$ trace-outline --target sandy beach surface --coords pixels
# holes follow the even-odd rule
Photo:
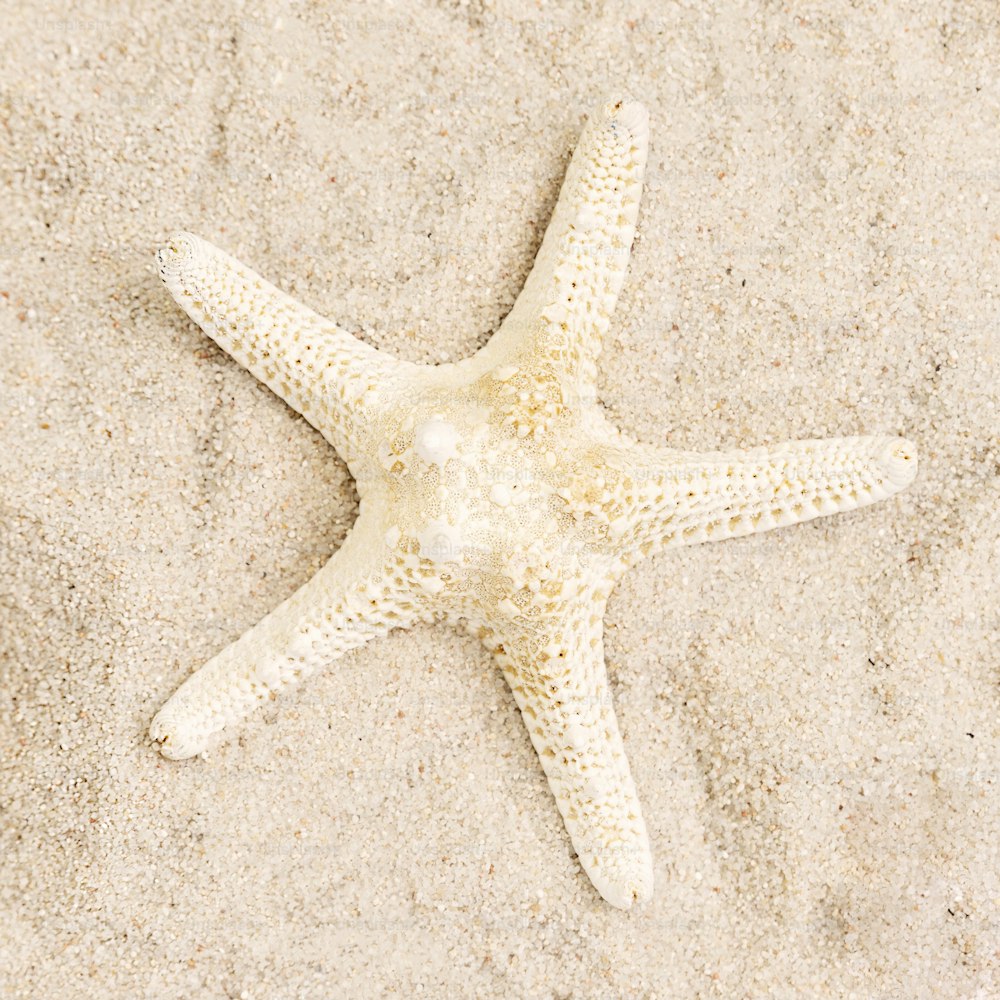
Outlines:
[[[527,998],[994,998],[1000,995],[1000,621],[1000,437],[1000,19],[995,2],[629,3],[80,3],[50,7],[4,0],[0,93],[0,996],[14,998],[522,997]],[[671,551],[637,566],[614,592],[605,618],[608,673],[655,855],[655,899],[628,914],[607,906],[582,873],[509,691],[480,645],[445,628],[419,627],[358,650],[261,711],[205,757],[170,763],[148,741],[150,719],[184,677],[306,581],[341,543],[358,509],[348,470],[314,430],[202,335],[156,278],[152,253],[169,232],[188,228],[222,247],[371,344],[413,362],[457,361],[483,345],[512,304],[536,252],[581,125],[600,99],[626,89],[649,106],[653,141],[631,269],[600,364],[601,396],[611,419],[637,439],[702,450],[853,433],[904,434],[920,447],[920,476],[902,495],[868,509],[742,540]]]

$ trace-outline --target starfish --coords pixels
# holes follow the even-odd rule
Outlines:
[[[670,547],[737,537],[871,504],[903,489],[916,475],[916,450],[903,438],[877,436],[798,441],[747,450],[697,453],[637,443],[609,423],[596,400],[597,360],[625,275],[636,224],[648,145],[648,115],[642,104],[624,97],[600,104],[582,133],[532,270],[510,313],[487,344],[469,359],[431,367],[394,360],[292,299],[238,261],[192,234],[176,234],[158,252],[159,275],[181,307],[213,340],[316,428],[344,459],[360,493],[360,512],[340,549],[301,589],[189,677],[157,714],[149,731],[165,757],[179,759],[198,754],[258,705],[342,654],[392,630],[424,621],[466,626],[491,651],[510,686],[582,866],[605,901],[625,909],[652,896],[652,860],[648,837],[612,703],[603,652],[603,616],[616,580],[640,559]]]

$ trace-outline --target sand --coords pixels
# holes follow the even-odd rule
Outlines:
[[[998,376],[1000,372],[1000,21],[995,3],[741,5],[343,4],[75,4],[64,11],[4,0],[0,116],[3,217],[0,243],[0,753],[0,995],[12,998],[164,997],[991,998],[1000,995],[998,568]],[[177,308],[153,273],[156,244],[176,228],[199,232],[376,346],[418,363],[463,359],[485,341],[509,308],[531,264],[582,121],[600,98],[625,87],[648,104],[653,129],[648,181],[631,269],[599,372],[609,416],[638,439],[704,450],[845,433],[903,433],[920,446],[920,477],[905,493],[873,508],[739,541],[676,550],[640,564],[615,591],[606,617],[608,671],[655,853],[656,898],[626,914],[604,904],[581,871],[508,690],[477,643],[443,628],[417,628],[359,650],[265,709],[205,758],[169,763],[148,743],[149,720],[184,677],[310,577],[341,542],[357,511],[352,480],[320,436],[210,342]]]

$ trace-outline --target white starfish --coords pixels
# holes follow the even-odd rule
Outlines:
[[[735,537],[866,505],[898,492],[916,476],[916,451],[905,439],[860,437],[792,442],[769,448],[699,454],[634,443],[607,422],[595,401],[598,353],[623,281],[637,217],[648,142],[648,115],[641,104],[625,99],[602,104],[583,132],[534,266],[515,305],[491,341],[473,357],[455,364],[424,367],[391,359],[291,299],[242,264],[195,236],[179,234],[158,252],[160,275],[181,307],[217,343],[311,423],[345,459],[361,496],[360,514],[340,550],[306,585],[189,678],[158,713],[150,729],[164,756],[181,759],[201,752],[213,736],[276,692],[368,640],[419,621],[463,623],[491,649],[513,692],[583,867],[604,899],[624,909],[652,894],[652,866],[648,838],[609,694],[602,644],[603,616],[608,596],[627,567],[665,547]]]

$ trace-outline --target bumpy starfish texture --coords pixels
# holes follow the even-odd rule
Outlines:
[[[573,157],[555,211],[523,291],[497,333],[475,356],[457,363],[427,368],[390,359],[284,294],[237,260],[192,235],[179,233],[158,252],[160,275],[181,307],[212,339],[311,423],[345,459],[361,497],[360,513],[341,548],[311,581],[187,680],[153,719],[151,735],[167,758],[188,758],[270,696],[372,638],[423,620],[466,625],[491,649],[512,690],[582,866],[603,898],[622,909],[651,896],[653,879],[648,838],[610,697],[602,640],[604,607],[616,582],[637,560],[668,547],[745,535],[871,504],[904,488],[916,474],[916,451],[907,441],[889,436],[796,441],[769,448],[700,454],[637,444],[609,424],[596,403],[597,359],[625,274],[636,223],[648,143],[648,115],[640,103],[624,99],[606,102],[591,116]]]

